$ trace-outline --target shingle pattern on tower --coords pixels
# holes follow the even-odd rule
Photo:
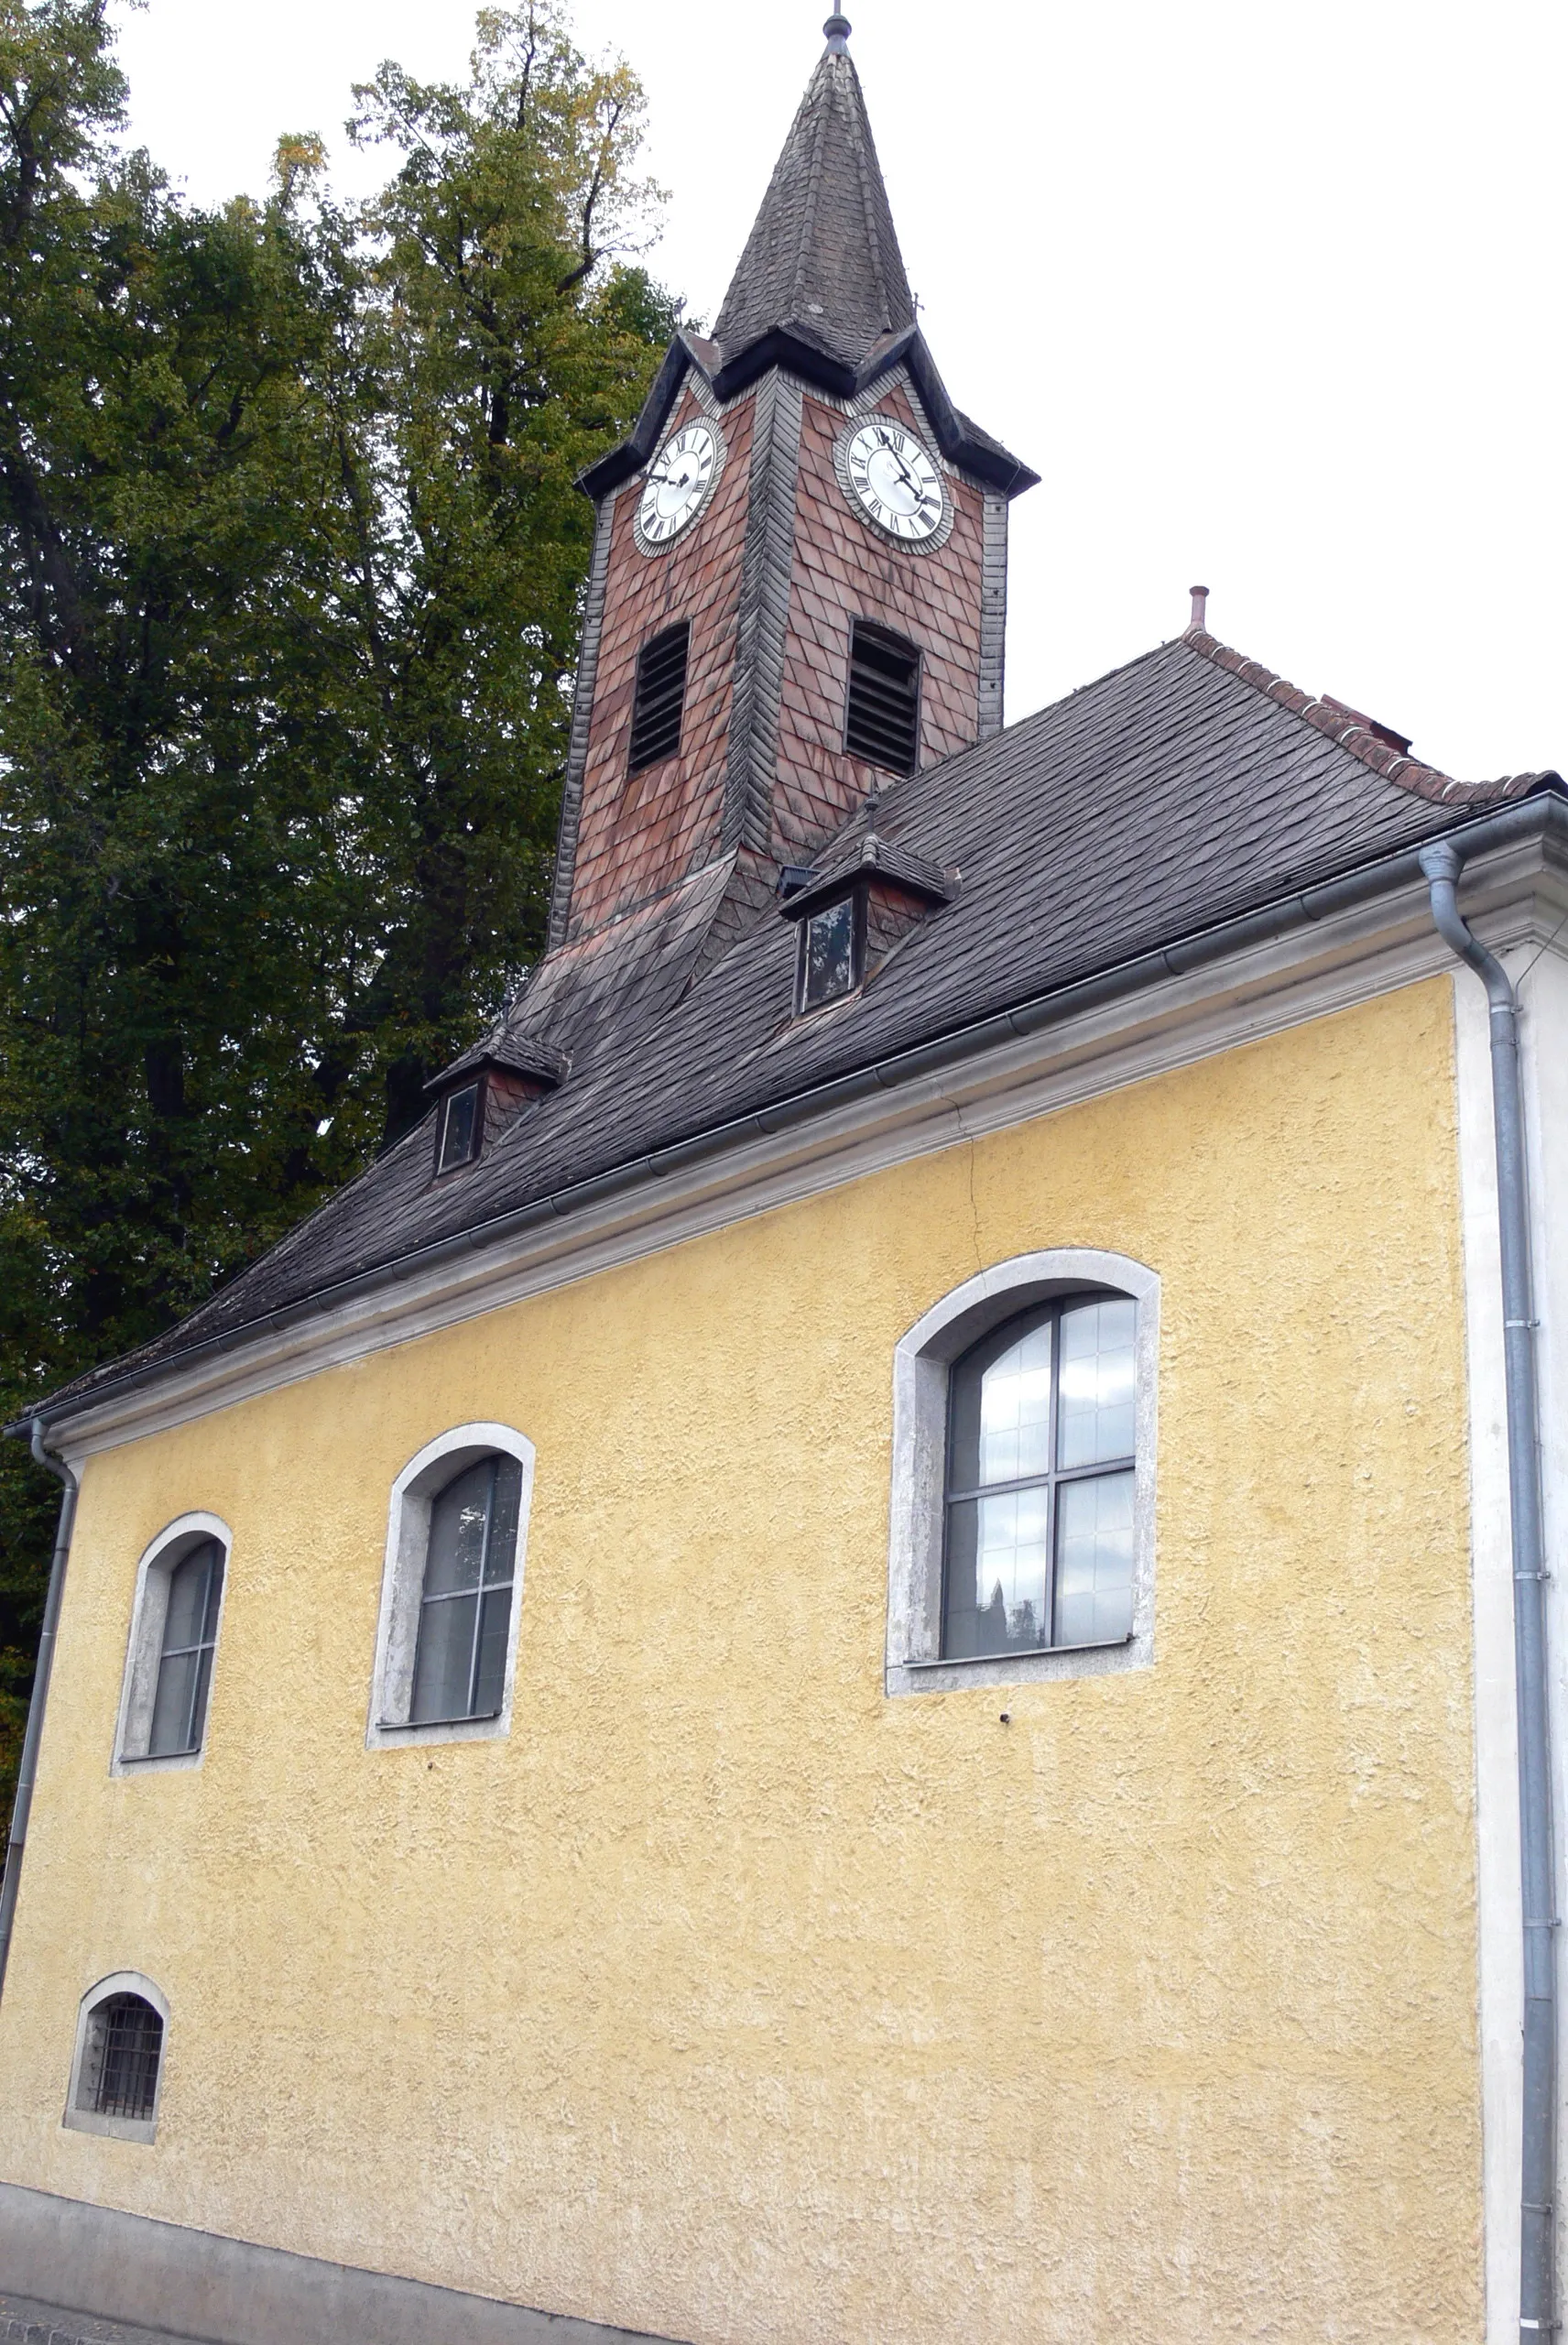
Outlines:
[[[713,331],[727,362],[781,328],[857,372],[883,336],[904,333],[915,323],[915,311],[856,71],[846,52],[824,52],[800,104]]]
[[[463,1175],[433,1181],[430,1118],[192,1316],[152,1346],[69,1387],[55,1400],[93,1398],[122,1375],[243,1329],[281,1307],[317,1307],[344,1284],[530,1206],[567,1214],[586,1185],[648,1165],[660,1152],[757,1115],[782,1119],[814,1087],[1067,987],[1452,828],[1475,804],[1544,790],[1556,799],[1560,838],[1568,842],[1568,792],[1554,773],[1478,786],[1464,807],[1444,802],[1421,777],[1410,787],[1381,769],[1382,745],[1338,738],[1269,688],[1278,680],[1204,637],[1171,642],[980,745],[899,781],[878,799],[877,834],[953,878],[953,899],[921,920],[860,994],[813,1018],[792,1017],[796,930],[766,906],[720,957],[703,961],[711,891],[723,890],[724,861],[615,925],[592,954],[554,954],[541,965],[507,1019],[511,1037],[564,1053],[572,1070],[561,1086],[515,1116],[492,1149]]]

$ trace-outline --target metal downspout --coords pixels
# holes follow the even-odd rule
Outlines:
[[[34,1459],[61,1480],[63,1490],[9,1833],[3,1884],[0,1888],[0,1994],[4,1989],[40,1740],[79,1484],[69,1467],[44,1448],[42,1420],[33,1419],[30,1445]]]
[[[1554,2215],[1557,2037],[1554,1931],[1557,1927],[1545,1643],[1544,1554],[1523,1103],[1519,1067],[1517,998],[1501,963],[1475,939],[1457,910],[1456,887],[1464,859],[1453,843],[1440,840],[1420,852],[1434,922],[1444,941],[1485,982],[1488,1000],[1501,1264],[1514,1609],[1524,1990],[1519,2329],[1522,2345],[1536,2345],[1555,2328]]]

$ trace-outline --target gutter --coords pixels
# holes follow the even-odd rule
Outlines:
[[[1446,944],[1484,980],[1488,1001],[1501,1269],[1515,1648],[1523,1958],[1522,2103],[1519,2328],[1521,2345],[1532,2345],[1554,2329],[1554,2212],[1557,2095],[1556,1927],[1544,1585],[1546,1576],[1540,1464],[1540,1446],[1523,1097],[1519,1069],[1518,998],[1500,962],[1473,934],[1457,910],[1457,883],[1465,859],[1454,841],[1432,842],[1420,852],[1433,922]]]
[[[47,1418],[54,1427],[195,1361],[242,1347],[263,1333],[286,1328],[331,1306],[563,1218],[588,1205],[759,1137],[766,1137],[952,1065],[985,1049],[1039,1031],[1074,1012],[1105,1004],[1164,978],[1185,975],[1235,952],[1266,943],[1424,878],[1421,848],[1412,845],[1165,946],[1158,947],[925,1042],[905,1047],[864,1068],[825,1080],[769,1107],[716,1124],[331,1284],[74,1395]],[[1461,833],[1471,854],[1506,848],[1557,829],[1568,848],[1568,810],[1554,791],[1503,805],[1464,824]],[[7,1433],[26,1434],[29,1420],[5,1426]]]
[[[3,1991],[9,1954],[25,1847],[79,1486],[73,1472],[44,1447],[42,1419],[35,1418],[31,1424],[31,1449],[34,1459],[61,1480],[63,1489],[10,1827],[3,1884],[0,1888],[0,1994]]]

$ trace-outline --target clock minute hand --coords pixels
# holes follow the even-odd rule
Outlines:
[[[891,456],[904,485],[919,497],[920,490],[914,477],[902,459],[893,451],[889,449],[888,453]]]

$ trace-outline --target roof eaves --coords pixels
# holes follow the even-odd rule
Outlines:
[[[1561,776],[1550,769],[1490,780],[1465,783],[1395,749],[1371,731],[1357,714],[1331,700],[1310,695],[1257,660],[1227,646],[1203,628],[1191,627],[1181,639],[1193,651],[1306,721],[1384,779],[1432,802],[1461,808],[1517,799],[1543,785],[1563,786]]]
[[[702,337],[681,332],[671,343],[628,437],[580,474],[575,485],[596,501],[641,470],[655,453],[662,426],[673,407],[688,371],[695,370],[711,382],[719,355],[717,346]]]

